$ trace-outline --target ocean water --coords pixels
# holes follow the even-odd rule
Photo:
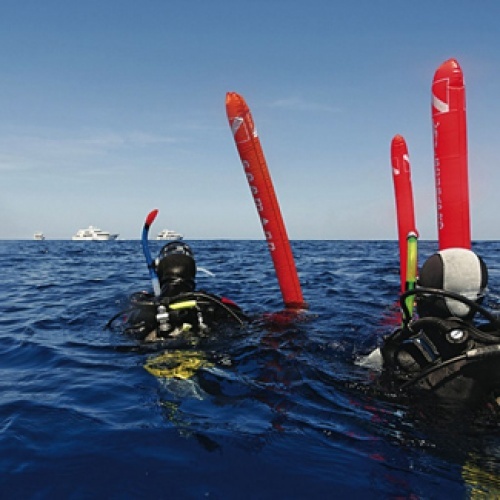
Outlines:
[[[195,347],[187,346],[160,352],[142,350],[117,327],[105,329],[107,321],[125,307],[132,292],[151,288],[139,241],[89,242],[55,241],[0,241],[1,284],[0,321],[0,489],[2,498],[120,498],[216,499],[339,498],[470,498],[500,495],[500,437],[497,414],[487,408],[468,414],[452,408],[426,407],[372,390],[377,374],[356,362],[378,344],[382,336],[391,332],[398,320],[398,249],[396,241],[293,241],[293,249],[308,310],[294,320],[282,314],[281,298],[268,250],[263,241],[191,241],[199,266],[212,273],[199,272],[198,288],[231,297],[254,319],[249,326],[222,329]],[[479,242],[474,245],[490,267],[490,292],[487,305],[498,311],[500,302],[500,242]],[[153,374],[144,368],[162,357],[184,368],[193,366],[189,379],[172,378],[169,371]],[[436,242],[420,242],[419,263],[436,250]],[[162,242],[151,241],[154,252]]]

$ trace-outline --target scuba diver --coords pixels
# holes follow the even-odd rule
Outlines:
[[[161,249],[157,258],[151,264],[154,273],[157,277],[159,282],[159,295],[143,292],[135,293],[131,298],[131,306],[130,313],[127,318],[124,332],[143,342],[154,342],[176,337],[184,333],[203,335],[208,333],[214,326],[222,321],[236,322],[242,326],[247,318],[240,308],[232,300],[202,291],[195,291],[196,265],[193,252],[189,245],[181,241],[171,241]]]
[[[488,401],[500,404],[500,320],[481,305],[488,280],[488,270],[483,260],[472,251],[462,248],[449,248],[432,255],[422,266],[415,289],[403,293],[400,299],[403,316],[402,326],[384,339],[383,345],[369,356],[381,363],[382,372],[379,382],[393,392],[429,394],[443,399],[472,404]],[[418,316],[414,318],[412,312],[414,302]]]

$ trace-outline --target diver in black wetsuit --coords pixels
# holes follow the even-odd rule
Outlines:
[[[481,258],[472,251],[460,248],[450,248],[432,255],[424,264],[419,275],[417,289],[402,294],[403,325],[384,340],[381,350],[382,360],[381,383],[393,390],[409,393],[419,392],[462,403],[474,403],[500,400],[500,320],[481,306],[488,279],[487,267]],[[418,318],[412,318],[406,300],[410,296],[414,297],[418,314]]]
[[[173,241],[166,244],[161,250],[158,257],[153,264],[160,283],[161,290],[159,298],[147,292],[140,292],[133,295],[131,299],[131,309],[125,325],[125,333],[129,334],[143,342],[155,342],[175,338],[183,334],[191,334],[202,335],[206,334],[217,324],[223,321],[235,322],[239,324],[244,324],[246,317],[240,308],[231,300],[202,291],[195,291],[196,264],[192,250],[186,243],[179,241]]]

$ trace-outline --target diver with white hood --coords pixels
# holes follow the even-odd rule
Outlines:
[[[471,250],[460,248],[448,248],[433,255],[425,262],[420,271],[416,288],[403,293],[400,298],[403,315],[403,325],[386,338],[381,348],[368,357],[373,359],[378,357],[382,370],[380,383],[392,391],[410,393],[419,392],[450,400],[471,403],[495,401],[500,394],[500,320],[481,305],[488,281],[488,270],[483,260]],[[415,301],[417,315],[413,317],[412,310]]]

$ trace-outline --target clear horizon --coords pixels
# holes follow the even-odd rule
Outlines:
[[[172,3],[153,0],[139,4],[130,0],[76,3],[4,1],[0,29],[2,75],[0,79],[0,168],[3,186],[0,240],[29,240],[39,230],[50,240],[68,240],[77,230],[92,225],[120,235],[120,239],[139,239],[144,219],[154,207],[160,211],[151,234],[170,228],[183,234],[185,239],[263,239],[263,233],[225,115],[225,92],[236,91],[245,98],[252,112],[291,240],[395,240],[397,236],[394,197],[390,161],[390,141],[400,133],[409,145],[417,224],[422,240],[437,239],[430,99],[432,76],[441,63],[453,56],[462,67],[466,88],[472,240],[500,240],[500,228],[496,221],[500,175],[498,169],[500,120],[498,30],[500,2],[484,0],[480,6],[464,0],[410,3],[388,0],[339,4],[327,0],[230,2],[225,0]]]

